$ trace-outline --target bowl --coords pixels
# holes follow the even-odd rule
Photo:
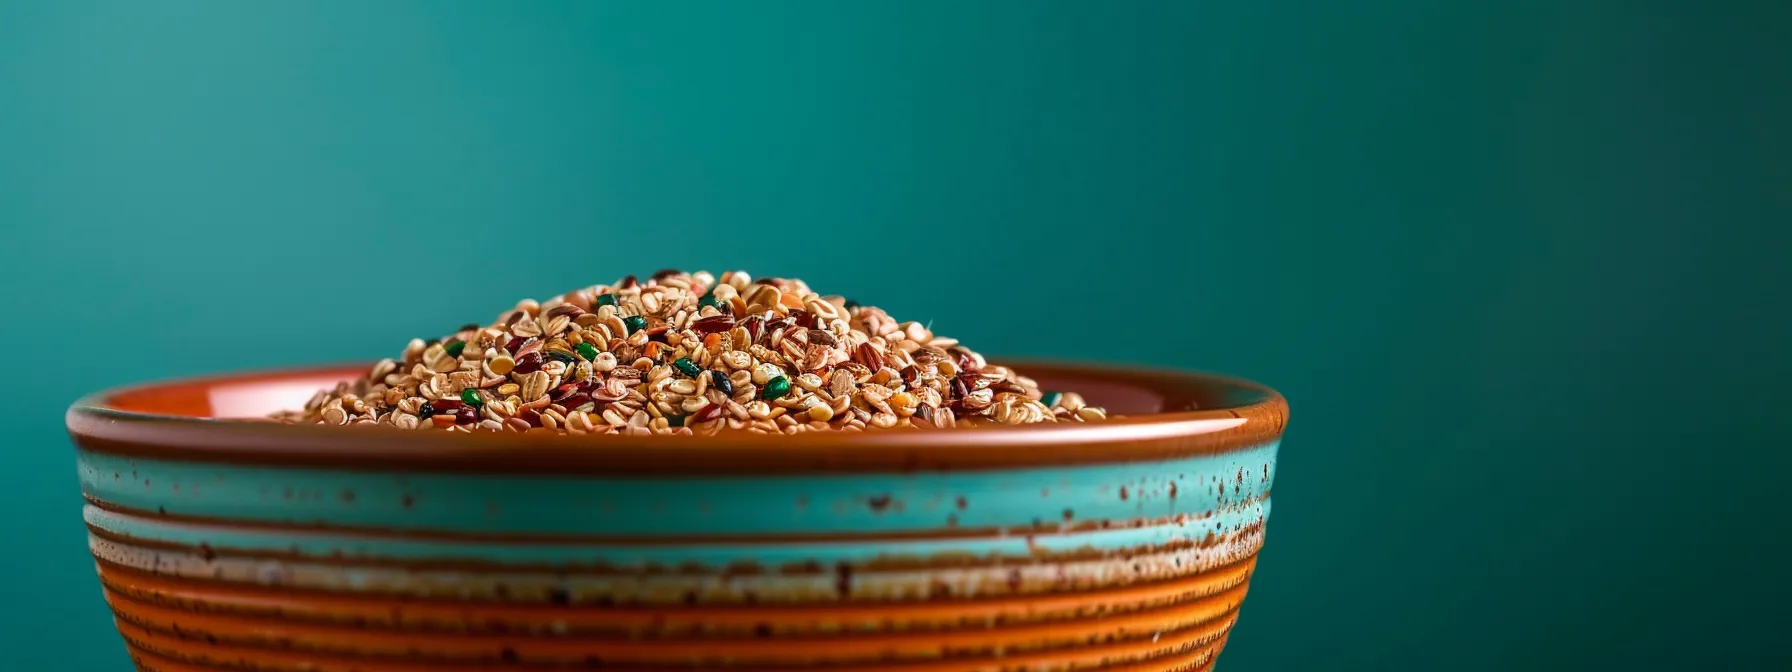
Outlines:
[[[316,390],[364,373],[364,366],[254,373],[163,383],[99,393],[69,409],[92,551],[105,597],[137,669],[154,671],[405,672],[543,669],[719,669],[742,671],[925,672],[988,670],[1205,670],[1213,665],[1240,610],[1263,538],[1286,402],[1267,387],[1224,377],[1096,366],[1014,362],[1048,389],[1072,390],[1124,417],[1078,425],[767,436],[661,437],[476,434],[287,425],[256,420],[271,411],[301,405]]]

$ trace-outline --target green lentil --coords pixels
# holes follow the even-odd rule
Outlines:
[[[763,389],[761,395],[764,400],[774,400],[782,397],[789,393],[791,385],[790,381],[784,376],[777,376],[768,380]]]

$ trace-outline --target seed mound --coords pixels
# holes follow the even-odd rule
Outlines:
[[[840,297],[817,295],[801,279],[754,278],[740,270],[714,275],[666,270],[642,282],[635,277],[571,292],[543,303],[525,299],[488,326],[470,324],[439,340],[412,339],[400,359],[380,360],[365,377],[317,393],[302,410],[274,414],[284,422],[341,425],[388,424],[399,428],[456,431],[556,431],[581,434],[712,434],[725,430],[793,434],[808,431],[857,431],[903,427],[940,428],[995,423],[1011,425],[1102,420],[1107,414],[1072,392],[1042,392],[1035,382],[913,322],[898,322],[882,310]]]

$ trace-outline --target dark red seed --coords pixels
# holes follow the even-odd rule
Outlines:
[[[950,386],[949,399],[956,400],[961,399],[970,394],[969,389],[964,380],[963,376],[955,376],[951,381]]]
[[[576,410],[585,405],[593,403],[593,399],[588,395],[583,393],[574,393],[559,401],[560,404],[571,410]]]
[[[635,275],[627,275],[618,286],[619,289],[628,289],[636,287],[639,283]]]
[[[915,386],[916,382],[920,375],[920,368],[915,365],[911,365],[904,368],[900,373],[902,380],[910,386]]]
[[[577,383],[568,383],[557,387],[552,390],[549,395],[551,401],[558,402],[577,391]]]
[[[523,420],[534,427],[542,427],[541,416],[537,410],[530,408],[523,408],[514,416]]]
[[[657,281],[662,280],[681,274],[682,271],[675,269],[662,269],[651,276],[653,280]]]
[[[979,371],[980,369],[976,364],[976,360],[969,351],[957,346],[954,346],[947,351],[955,356],[955,362],[962,371],[971,372]]]
[[[445,399],[431,402],[435,413],[447,413],[457,411],[466,407],[465,403],[457,399]]]
[[[708,334],[728,331],[735,327],[735,320],[729,315],[717,315],[700,319],[693,323],[691,328],[698,333]]]
[[[821,329],[810,328],[807,332],[808,339],[811,344],[825,346],[832,346],[837,344],[837,339],[832,333]]]
[[[544,362],[544,357],[540,351],[535,351],[527,354],[517,359],[516,364],[512,372],[514,374],[525,374],[532,373],[541,369]]]
[[[537,338],[532,337],[528,338],[513,338],[506,344],[505,349],[513,356],[523,347],[538,340]]]
[[[710,404],[701,408],[691,416],[690,423],[702,423],[711,421],[717,419],[723,414],[724,410],[721,405],[714,404]]]
[[[746,328],[750,341],[756,342],[765,328],[765,321],[763,317],[757,316],[750,316],[740,322],[740,326]]]
[[[814,327],[816,323],[816,316],[812,313],[808,311],[800,309],[792,310],[790,314],[796,326],[806,329]]]
[[[471,407],[462,408],[455,412],[456,424],[472,424],[478,420],[478,412]]]

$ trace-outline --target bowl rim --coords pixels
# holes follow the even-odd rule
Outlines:
[[[68,432],[79,450],[130,457],[276,467],[559,475],[614,474],[705,474],[912,471],[1016,468],[1158,460],[1243,450],[1278,440],[1286,424],[1289,404],[1269,386],[1234,377],[1186,371],[1046,360],[1006,360],[998,362],[1035,377],[1073,377],[1145,388],[1178,405],[1203,392],[1244,393],[1254,397],[1248,403],[1111,418],[1105,421],[1064,425],[781,435],[729,432],[707,437],[585,436],[544,433],[442,433],[381,427],[339,428],[265,421],[172,415],[117,409],[109,402],[123,395],[179,386],[210,386],[287,378],[361,375],[371,364],[296,367],[188,377],[110,388],[80,398],[65,413]]]

